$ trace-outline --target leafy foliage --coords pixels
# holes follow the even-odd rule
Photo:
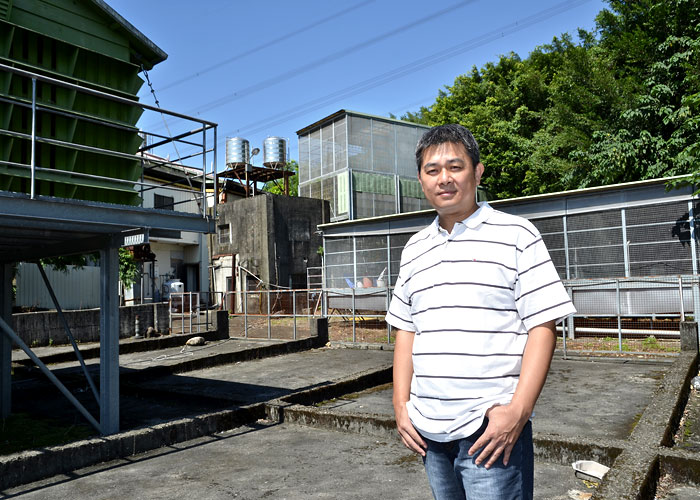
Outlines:
[[[130,252],[124,248],[119,248],[119,278],[125,287],[128,287],[134,284],[140,273],[139,263],[135,260]]]
[[[99,262],[99,253],[93,253],[93,254],[56,257],[41,260],[42,265],[51,267],[56,270],[66,273],[70,272],[68,266],[74,266],[77,268],[81,268],[88,264],[90,261]],[[118,254],[119,256],[119,278],[126,288],[134,284],[140,273],[139,265],[130,252],[124,248],[119,248]]]
[[[286,164],[286,169],[295,172],[294,175],[289,177],[289,196],[298,196],[298,185],[299,181],[298,176],[298,164],[295,160],[291,160]],[[275,194],[284,194],[284,187],[283,180],[278,180],[277,182],[271,181],[264,185],[263,190]]]
[[[566,33],[537,48],[525,60],[513,53],[457,77],[452,85],[444,88],[431,106],[403,115],[403,119],[430,125],[460,123],[471,129],[479,143],[486,168],[482,183],[497,198],[506,198],[614,183],[694,173],[693,181],[700,183],[700,4],[694,0],[608,0],[610,8],[599,12],[596,32],[578,31],[576,41]]]

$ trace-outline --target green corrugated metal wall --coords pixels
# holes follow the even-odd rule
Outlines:
[[[128,36],[114,28],[114,21],[90,1],[38,0],[0,0],[0,62],[22,69],[133,99],[143,83],[138,74],[140,67],[131,61],[132,53]],[[37,113],[36,136],[44,137],[131,154],[136,153],[141,142],[135,125],[141,114],[141,109],[37,81],[37,103],[53,109],[73,112],[72,116],[58,115],[46,112]],[[35,164],[41,167],[134,181],[140,178],[140,162],[64,146],[36,143]],[[38,172],[36,194],[123,204],[137,204],[139,200],[133,185],[77,177],[62,173]],[[31,108],[15,103],[3,101],[0,107],[0,160],[30,165],[31,141],[12,137],[4,130],[31,134]],[[31,79],[0,71],[0,96],[31,104]],[[0,164],[0,190],[28,193],[30,189],[28,169]],[[79,118],[100,118],[108,123],[94,123]]]

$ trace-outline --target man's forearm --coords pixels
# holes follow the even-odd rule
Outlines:
[[[522,412],[524,420],[528,420],[545,383],[550,366],[556,342],[555,323],[552,321],[538,326],[530,330],[526,346],[523,355],[520,378],[514,396],[510,404]]]
[[[405,446],[420,455],[425,456],[426,443],[414,427],[410,419],[406,405],[410,398],[410,387],[413,374],[412,352],[414,333],[400,330],[397,332],[394,350],[393,387],[393,404],[396,418],[397,430]]]
[[[405,406],[410,397],[410,386],[413,373],[412,354],[412,349],[414,336],[413,332],[398,330],[396,336],[394,350],[393,379],[393,405],[396,412],[397,405]]]

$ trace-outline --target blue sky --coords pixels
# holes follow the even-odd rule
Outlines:
[[[595,15],[608,5],[600,0],[434,0],[430,2],[411,0],[351,0],[338,3],[326,0],[267,1],[186,0],[107,0],[108,4],[167,53],[169,58],[148,73],[161,107],[218,123],[218,170],[225,166],[225,137],[241,136],[249,140],[252,148],[260,146],[268,135],[289,138],[290,159],[299,159],[296,131],[338,110],[346,109],[383,116],[417,110],[422,105],[431,105],[440,89],[452,84],[456,77],[512,51],[525,58],[535,46],[550,42],[552,38],[566,32],[575,36],[578,28],[593,29]],[[163,133],[167,131],[160,118],[150,114],[139,123],[143,128]],[[155,104],[146,84],[138,95],[144,103]],[[168,122],[171,133],[176,133],[178,123]],[[262,162],[262,155],[253,158],[256,165]]]

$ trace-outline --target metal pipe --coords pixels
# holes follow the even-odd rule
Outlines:
[[[173,327],[172,323],[173,319],[172,302],[172,294],[169,295],[168,304],[169,312],[168,316],[169,320],[169,334],[173,334]]]
[[[354,287],[350,290],[352,290],[352,334],[353,342],[356,342],[356,304],[355,289]]]
[[[684,301],[683,292],[683,288],[682,277],[680,276],[679,275],[678,280],[680,299],[680,307],[681,321],[685,321]]]
[[[293,310],[293,339],[296,340],[297,338],[297,333],[296,312],[296,300],[295,291],[293,288],[292,292]]]
[[[622,352],[622,338],[621,315],[620,291],[620,284],[619,280],[616,280],[616,297],[617,315],[618,333],[618,337],[619,351]]]
[[[188,323],[189,327],[188,329],[188,333],[192,333],[192,316],[193,312],[192,307],[192,292],[188,292],[189,303],[188,316]]]
[[[680,333],[679,330],[668,330],[646,329],[622,328],[620,332],[624,335],[651,336],[652,335],[658,337],[662,336],[665,337],[679,337]],[[601,335],[609,337],[620,330],[613,328],[581,327],[577,327],[577,331],[583,334],[586,333]],[[558,330],[563,327],[557,327]]]
[[[31,199],[35,199],[35,183],[36,179],[35,172],[35,160],[36,138],[36,78],[32,78],[32,108],[31,131],[31,157],[30,162],[31,171],[30,194]]]
[[[387,234],[386,240],[387,244],[387,248],[386,289],[386,310],[389,311],[390,301],[391,300],[390,293],[391,267],[391,235]],[[387,321],[387,344],[391,344],[391,326]]]
[[[0,319],[0,328],[16,345],[22,349],[25,353],[59,390],[98,431],[102,431],[100,424],[97,421],[87,410],[46,366],[32,351],[4,320],[1,316]]]
[[[567,359],[567,343],[566,339],[567,335],[566,328],[566,319],[562,321],[562,337],[563,343],[564,359]]]
[[[267,338],[271,340],[271,316],[270,297],[270,290],[267,290]]]
[[[246,287],[243,291],[243,298],[244,325],[244,337],[247,338],[248,336],[248,327],[247,306],[247,279],[246,282]]]
[[[203,203],[201,209],[201,214],[203,218],[207,217],[206,208],[207,210],[206,189],[206,168],[207,170],[206,161],[206,129],[202,131],[202,176],[201,191]]]
[[[217,217],[218,207],[217,208],[218,199],[217,186],[218,188],[217,179],[217,168],[216,170],[217,162],[217,139],[218,135],[216,126],[213,131],[214,136],[213,147],[214,151],[213,152],[212,173],[213,181],[213,192],[214,196],[213,205],[213,217],[216,221]]]

